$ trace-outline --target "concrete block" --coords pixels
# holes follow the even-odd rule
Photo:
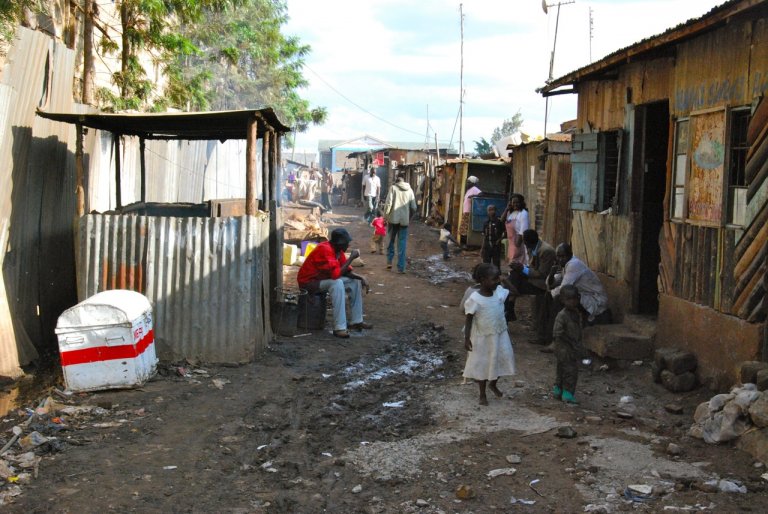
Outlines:
[[[661,380],[664,387],[670,391],[678,393],[690,391],[694,389],[696,385],[696,376],[691,372],[685,372],[677,375],[668,370],[663,370],[661,373]]]
[[[641,360],[650,358],[653,353],[653,338],[632,331],[622,325],[598,325],[591,327],[585,327],[583,335],[585,347],[601,357],[622,360]]]
[[[665,368],[677,375],[687,372],[692,372],[696,370],[697,366],[697,361],[695,356],[693,353],[684,351],[677,351],[665,356]]]
[[[755,383],[757,387],[758,391],[764,391],[768,390],[768,369],[764,369],[757,372],[756,377]]]
[[[752,455],[754,459],[760,462],[768,462],[768,428],[761,428],[763,429],[749,431],[742,435],[737,442],[737,448],[738,448]]]
[[[752,361],[746,361],[739,364],[739,373],[740,379],[742,384],[751,383],[756,383],[757,373],[762,370],[768,369],[768,362]]]
[[[749,410],[749,415],[754,425],[761,428],[768,427],[768,396],[762,395],[760,398],[750,405]]]
[[[661,348],[657,348],[654,353],[654,363],[658,366],[660,370],[666,369],[666,362],[667,356],[671,355],[678,351],[676,348],[666,347]]]
[[[662,365],[661,365],[656,362],[655,362],[651,364],[651,366],[652,376],[655,383],[661,383],[661,373],[663,369]]]

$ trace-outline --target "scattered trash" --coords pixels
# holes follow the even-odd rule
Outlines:
[[[537,502],[534,500],[530,500],[512,497],[511,496],[510,503],[512,504],[533,505]]]
[[[768,473],[765,473],[761,475],[761,479],[762,478],[766,481],[768,481]]]
[[[167,466],[163,466],[162,470],[174,470],[178,468],[177,466],[173,465],[169,465]]]
[[[462,484],[457,487],[455,494],[458,499],[463,500],[467,500],[475,497],[476,495],[475,491],[471,486]]]
[[[24,451],[28,451],[39,446],[44,444],[50,440],[38,432],[34,431],[29,434],[23,438],[19,439],[19,443]]]
[[[231,383],[229,380],[225,379],[216,378],[212,380],[212,382],[213,386],[220,390],[222,390],[225,384],[227,384]]]
[[[585,358],[581,360],[581,363],[586,366],[590,366],[592,363],[592,359],[588,358]]]
[[[506,461],[511,464],[519,464],[523,461],[522,460],[520,456],[516,454],[511,454],[506,456]]]
[[[273,462],[271,461],[265,461],[260,467],[266,471],[269,472],[273,473],[278,472],[276,471],[278,470],[273,467]]]
[[[401,401],[393,402],[387,402],[383,403],[383,406],[389,408],[402,408],[405,406],[405,402],[406,401],[402,400]]]
[[[326,379],[331,377],[333,375],[329,374],[322,373],[322,378]]]
[[[267,447],[269,445],[265,444],[263,444],[259,446],[258,445],[257,450],[261,450]]]
[[[495,478],[502,475],[506,476],[510,476],[515,474],[517,470],[511,467],[509,468],[501,468],[492,470],[487,473],[487,477],[490,479]]]
[[[417,499],[415,503],[417,507],[424,508],[429,506],[429,502],[423,499]]]
[[[735,493],[746,494],[747,490],[746,486],[741,485],[740,482],[733,481],[729,480],[721,479],[719,482],[713,481],[706,482],[706,484],[716,483],[718,488],[721,492],[730,493]]]
[[[354,486],[351,491],[353,494],[357,494],[361,492],[362,492],[362,485],[358,484],[359,485]]]
[[[528,485],[538,496],[543,497],[545,497],[533,486],[536,484],[541,481],[539,480],[541,479],[535,479],[531,481],[530,481]]]
[[[322,452],[321,455],[328,457],[332,457],[332,454],[328,452]]]
[[[609,366],[606,364],[604,364],[599,367],[599,371],[607,371],[609,370]]]

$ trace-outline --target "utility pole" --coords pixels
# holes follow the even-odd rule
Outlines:
[[[459,8],[460,12],[460,25],[461,43],[460,47],[461,51],[460,66],[460,98],[459,121],[459,157],[463,159],[464,155],[463,128],[463,100],[464,96],[463,79],[463,44],[464,40],[463,35],[464,20],[463,9],[463,4],[460,4]]]
[[[555,4],[547,4],[546,0],[542,0],[542,7],[545,14],[548,14],[548,9],[555,6],[557,7],[556,22],[554,38],[553,49],[551,53],[549,71],[549,75],[547,81],[548,84],[553,81],[553,69],[559,23],[560,9],[562,5],[574,4],[576,0],[563,1],[559,1]],[[545,110],[544,133],[544,138],[546,138],[547,134],[548,109],[549,97],[545,97]]]

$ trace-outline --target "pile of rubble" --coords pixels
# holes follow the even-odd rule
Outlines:
[[[312,214],[303,215],[295,212],[289,215],[284,221],[283,237],[286,242],[290,241],[299,242],[297,241],[328,239],[328,230],[316,215]]]
[[[768,392],[765,380],[759,385],[755,383],[759,371],[768,370],[768,363],[743,363],[741,369],[742,385],[734,387],[729,393],[716,395],[707,402],[700,403],[694,414],[694,422],[689,431],[689,435],[702,439],[708,443],[721,443],[738,439],[738,446],[752,455],[759,461],[768,463]]]

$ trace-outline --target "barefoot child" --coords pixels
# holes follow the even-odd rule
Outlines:
[[[465,329],[465,346],[468,354],[463,376],[476,380],[479,385],[480,396],[479,401],[481,405],[488,405],[486,394],[486,386],[499,398],[503,393],[496,387],[499,376],[514,375],[514,355],[504,314],[504,303],[509,291],[500,285],[500,270],[492,264],[484,263],[477,267],[476,273],[481,287],[471,294],[464,304],[466,316]]]
[[[582,318],[580,310],[580,296],[578,290],[575,286],[569,284],[561,287],[560,298],[565,307],[556,316],[553,329],[554,353],[557,360],[556,377],[553,393],[554,397],[568,403],[577,403],[574,396],[578,375],[578,361],[586,352],[582,342]]]
[[[371,240],[371,254],[376,253],[383,254],[383,241],[386,234],[386,222],[381,211],[377,209],[376,216],[372,221],[370,225],[374,228],[374,233]]]
[[[450,258],[449,251],[449,242],[451,242],[459,248],[459,244],[456,240],[451,233],[451,228],[452,228],[450,223],[445,223],[442,227],[440,231],[439,241],[441,248],[443,252],[443,259],[446,260]]]

